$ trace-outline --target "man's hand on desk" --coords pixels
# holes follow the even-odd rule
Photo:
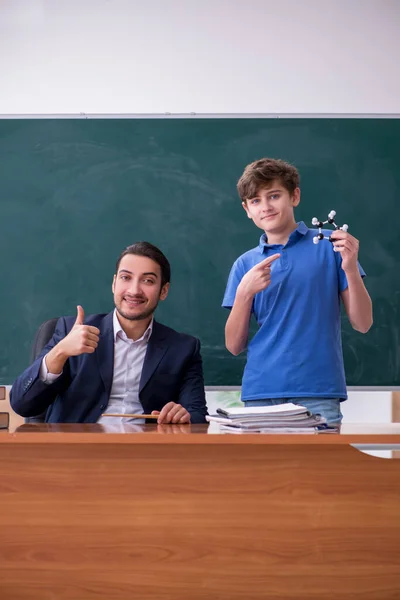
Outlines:
[[[190,413],[183,407],[179,404],[173,402],[169,402],[163,407],[161,411],[152,411],[151,415],[158,415],[157,423],[160,424],[170,424],[168,423],[181,424],[190,423]]]
[[[178,424],[173,424],[157,424],[157,433],[164,434],[182,434],[182,433],[186,434],[191,433],[191,427],[190,423]]]

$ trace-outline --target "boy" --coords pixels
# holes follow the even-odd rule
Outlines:
[[[366,334],[372,324],[372,302],[361,278],[366,275],[358,263],[358,240],[345,231],[335,230],[332,234],[333,243],[322,241],[316,246],[313,242],[314,232],[302,222],[296,223],[293,210],[300,203],[299,174],[295,167],[281,160],[263,158],[247,166],[237,185],[243,208],[255,225],[264,231],[258,246],[239,257],[232,266],[222,306],[231,309],[225,328],[226,347],[234,355],[241,353],[247,346],[251,313],[255,315],[259,328],[249,344],[247,360],[242,383],[242,399],[246,406],[270,405],[288,402],[304,405],[312,412],[321,414],[330,423],[341,423],[340,401],[347,398],[340,329],[340,298],[354,329]]]

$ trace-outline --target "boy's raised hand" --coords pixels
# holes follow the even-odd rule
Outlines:
[[[75,356],[85,353],[93,353],[98,346],[100,331],[97,327],[86,325],[84,325],[84,310],[81,306],[77,306],[77,318],[71,330],[67,336],[59,342],[58,346],[60,351],[68,357]]]
[[[250,269],[243,277],[238,287],[238,292],[247,296],[253,296],[261,291],[266,289],[270,284],[271,280],[271,264],[281,256],[277,253],[268,257]]]
[[[346,273],[354,272],[358,272],[358,256],[359,242],[355,237],[348,233],[339,229],[333,232],[331,236],[333,247],[336,252],[340,252],[342,259],[342,268]]]

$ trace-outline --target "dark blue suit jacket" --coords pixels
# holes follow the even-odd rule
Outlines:
[[[10,395],[11,405],[15,412],[25,417],[35,416],[47,410],[46,421],[50,423],[83,422],[96,422],[108,405],[113,377],[114,351],[113,322],[113,312],[106,315],[92,315],[85,319],[85,324],[100,328],[100,337],[98,347],[94,353],[70,357],[66,363],[62,374],[55,382],[49,385],[42,382],[39,377],[41,363],[44,355],[69,333],[75,322],[75,317],[64,317],[59,319],[53,337],[43,350],[41,356],[17,378],[12,387]],[[153,328],[148,344],[140,381],[139,398],[145,413],[161,409],[165,404],[171,401],[179,403],[189,411],[192,423],[205,423],[206,407],[199,339],[179,332],[154,321]]]

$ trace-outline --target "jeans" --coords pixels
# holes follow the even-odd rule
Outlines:
[[[340,399],[336,398],[283,398],[275,399],[267,399],[242,401],[246,407],[269,406],[287,403],[292,403],[306,407],[311,413],[320,415],[326,418],[328,424],[340,424],[343,418],[340,408]]]

